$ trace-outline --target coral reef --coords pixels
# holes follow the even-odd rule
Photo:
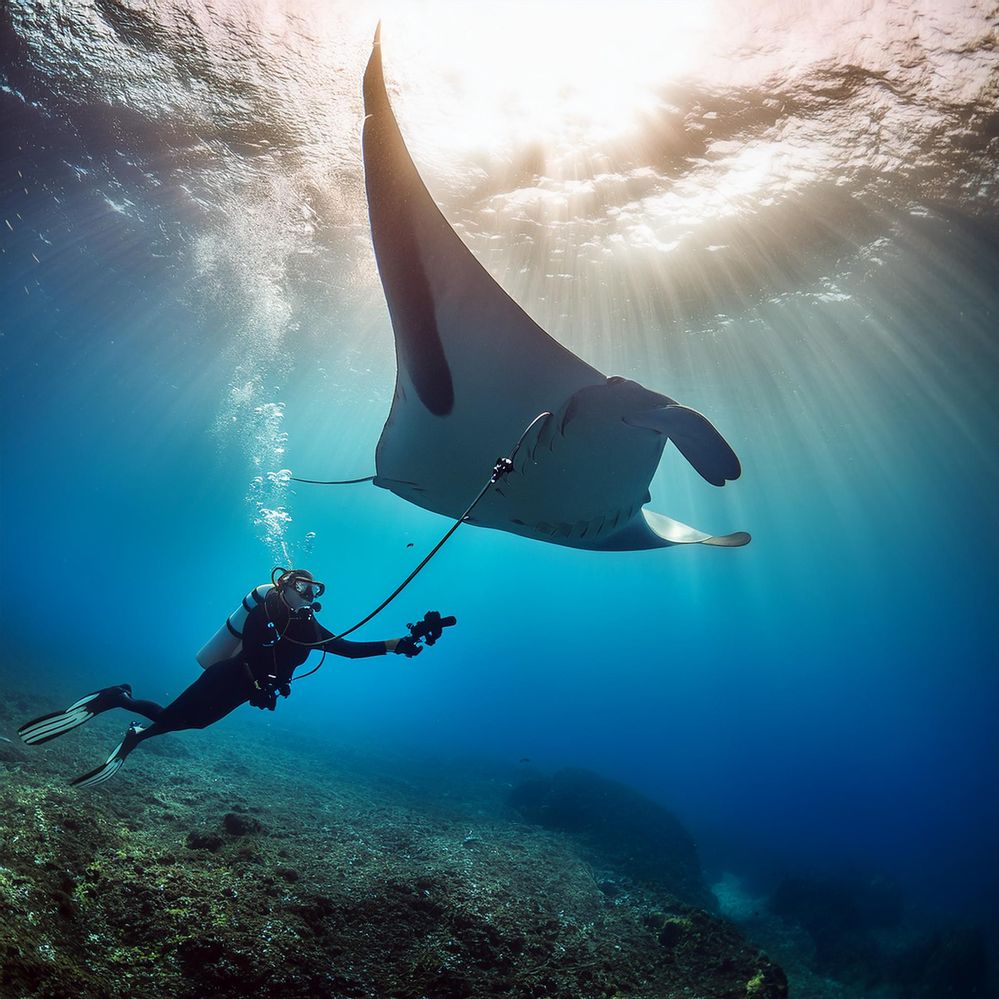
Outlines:
[[[0,927],[0,966],[6,994],[33,999],[75,996],[126,997],[270,996],[351,999],[498,997],[533,999],[780,999],[788,994],[784,973],[729,923],[666,890],[667,878],[638,877],[647,870],[593,866],[593,843],[527,823],[506,802],[514,767],[417,768],[277,731],[235,723],[151,741],[134,753],[115,780],[82,794],[65,783],[107,754],[126,725],[117,711],[39,749],[0,741]],[[7,690],[0,709],[0,732],[12,735],[17,723],[52,706],[34,697]],[[668,823],[686,870],[689,838]],[[678,883],[709,899],[697,872]],[[609,828],[596,839],[613,841]]]

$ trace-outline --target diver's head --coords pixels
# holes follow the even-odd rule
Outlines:
[[[307,608],[317,611],[321,609],[317,601],[325,590],[324,584],[315,580],[311,572],[303,569],[293,569],[287,570],[277,567],[272,574],[272,580],[282,599],[291,610],[296,611]]]

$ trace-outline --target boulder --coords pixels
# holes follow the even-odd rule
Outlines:
[[[715,912],[717,903],[704,881],[695,845],[691,837],[677,819],[663,807],[630,787],[583,769],[567,768],[550,777],[528,779],[510,793],[510,803],[526,821],[572,835],[588,849],[596,862],[626,877],[653,885],[694,906]]]

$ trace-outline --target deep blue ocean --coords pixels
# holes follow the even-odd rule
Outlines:
[[[636,7],[607,25],[596,5],[372,7],[343,3],[13,3],[0,10],[0,280],[3,671],[35,690],[131,682],[138,696],[168,701],[199,674],[194,655],[246,593],[278,564],[305,565],[328,584],[321,621],[339,631],[381,602],[450,523],[369,484],[320,488],[286,481],[368,476],[396,377],[392,331],[371,248],[360,154],[360,79],[379,15],[390,94],[414,158],[442,210],[497,281],[556,339],[605,372],[635,378],[709,415],[741,457],[743,477],[717,490],[668,452],[652,485],[652,508],[714,532],[751,531],[749,547],[592,554],[464,525],[399,600],[356,637],[389,638],[432,607],[457,616],[459,625],[417,659],[334,660],[298,685],[272,716],[243,707],[221,725],[272,729],[274,739],[326,732],[435,766],[476,758],[588,767],[640,789],[675,812],[696,837],[706,866],[763,882],[796,871],[885,874],[927,912],[986,923],[999,887],[999,569],[999,69],[995,4],[846,3]],[[212,730],[182,737],[209,755]]]

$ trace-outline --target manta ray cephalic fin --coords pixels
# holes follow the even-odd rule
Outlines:
[[[625,417],[624,422],[633,427],[655,431],[669,438],[692,466],[706,481],[717,486],[724,486],[725,482],[737,479],[741,473],[741,466],[738,458],[732,448],[707,417],[693,409],[679,404],[670,405]]]
[[[643,509],[642,513],[649,527],[655,535],[672,545],[687,544],[703,544],[720,547],[740,547],[749,543],[751,535],[743,531],[717,536],[709,535],[683,523],[648,509]]]

